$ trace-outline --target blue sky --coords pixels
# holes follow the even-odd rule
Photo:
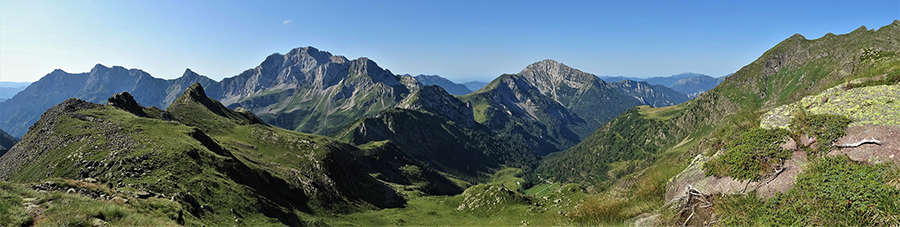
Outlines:
[[[645,77],[694,72],[717,76],[734,72],[754,60],[766,50],[797,32],[812,40],[827,33],[844,34],[862,26],[875,30],[900,18],[900,0],[855,1],[439,1],[240,1],[16,1],[0,0],[0,81],[34,81],[57,68],[73,73],[88,71],[97,63],[143,69],[155,77],[176,79],[187,68],[217,80],[235,75],[258,64],[273,52],[285,53],[292,48],[310,46],[352,59],[365,56],[397,74],[437,74],[459,82],[474,80],[488,81],[503,73],[515,73],[531,63],[549,58],[596,75]]]

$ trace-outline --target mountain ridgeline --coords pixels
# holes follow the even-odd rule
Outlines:
[[[507,74],[499,77],[479,90],[459,98],[472,104],[476,121],[494,130],[519,137],[531,148],[545,154],[565,149],[576,144],[598,127],[613,117],[632,107],[645,104],[660,105],[670,105],[686,100],[677,93],[665,88],[650,86],[646,84],[633,86],[622,84],[610,84],[591,74],[583,72],[552,60],[544,60],[530,65],[517,74]]]
[[[205,87],[206,94],[229,108],[239,108],[253,113],[268,124],[296,131],[330,136],[335,135],[359,119],[376,116],[385,111],[401,106],[426,84],[439,83],[456,90],[468,93],[464,87],[437,76],[400,76],[380,67],[373,61],[365,57],[351,60],[309,47],[293,49],[286,54],[271,54],[258,66],[217,82],[188,69],[181,77],[171,80],[157,79],[138,69],[127,69],[117,66],[110,68],[97,64],[90,73],[72,74],[59,70],[52,72],[11,99],[0,104],[0,110],[8,110],[0,122],[0,127],[16,136],[24,135],[42,111],[69,98],[77,98],[96,103],[104,101],[105,97],[123,91],[133,94],[137,102],[145,106],[168,107],[191,83],[200,83]],[[630,107],[643,104],[656,106],[673,105],[687,99],[665,87],[636,83],[607,83],[592,75],[551,60],[545,60],[531,65],[518,74],[501,76],[477,92],[457,97],[441,97],[468,103],[473,119],[450,116],[452,120],[461,120],[466,127],[473,127],[472,120],[487,126],[487,130],[496,130],[524,141],[530,149],[542,155],[571,147],[603,123]],[[437,106],[446,102],[426,103],[422,99],[416,105]],[[459,115],[459,112],[434,111],[440,115]]]
[[[719,77],[712,77],[707,75],[696,73],[683,73],[665,77],[654,77],[646,78],[626,77],[618,76],[614,77],[606,76],[600,76],[601,79],[612,82],[629,81],[643,81],[648,83],[651,85],[661,85],[683,93],[688,96],[689,99],[695,97],[704,92],[713,88],[722,82],[724,78],[730,75]]]

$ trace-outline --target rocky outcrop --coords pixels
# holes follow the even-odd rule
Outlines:
[[[221,131],[226,130],[232,125],[246,125],[255,124],[268,125],[253,113],[243,108],[238,107],[234,110],[228,108],[218,101],[208,97],[203,87],[199,83],[195,83],[188,88],[166,111],[173,118],[187,125],[199,127],[206,131]]]
[[[124,110],[133,114],[140,117],[147,117],[147,114],[143,111],[143,107],[138,104],[134,99],[132,95],[127,92],[123,92],[114,95],[108,99],[106,105],[118,108]]]

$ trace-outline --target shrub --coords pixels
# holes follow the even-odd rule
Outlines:
[[[755,128],[744,132],[737,138],[728,142],[725,146],[726,151],[724,155],[718,157],[704,164],[707,176],[713,175],[718,176],[729,176],[743,180],[743,179],[758,180],[766,174],[775,169],[775,165],[783,163],[784,159],[790,158],[791,152],[780,147],[780,143],[789,135],[789,131],[782,129],[767,129]]]
[[[786,194],[780,194],[768,200],[763,208],[769,214],[763,216],[763,221],[777,225],[861,225],[865,226],[894,225],[899,225],[897,217],[900,213],[900,191],[885,184],[885,176],[894,167],[889,164],[882,164],[873,166],[855,162],[844,156],[822,158],[815,162],[810,169],[799,175],[795,186]]]
[[[810,157],[820,156],[826,153],[833,148],[833,144],[841,137],[847,134],[845,131],[847,127],[852,121],[851,119],[843,116],[826,114],[824,115],[807,115],[804,114],[793,117],[790,128],[794,129],[794,136],[795,140],[800,136],[806,134],[816,138],[816,149],[807,149],[807,152]]]

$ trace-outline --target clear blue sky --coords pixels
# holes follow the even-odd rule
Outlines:
[[[256,1],[227,2],[223,1],[16,1],[0,0],[0,81],[34,81],[57,68],[73,73],[88,71],[97,63],[143,69],[155,77],[176,79],[187,67],[217,80],[236,75],[259,64],[267,55],[277,52],[284,53],[293,48],[311,46],[353,59],[365,56],[397,74],[437,74],[459,82],[473,80],[488,81],[503,73],[515,73],[531,63],[549,58],[597,75],[647,77],[693,72],[719,76],[733,72],[754,60],[766,50],[797,32],[810,39],[818,38],[827,33],[844,34],[862,26],[873,30],[900,18],[900,0],[852,1],[440,1]]]

